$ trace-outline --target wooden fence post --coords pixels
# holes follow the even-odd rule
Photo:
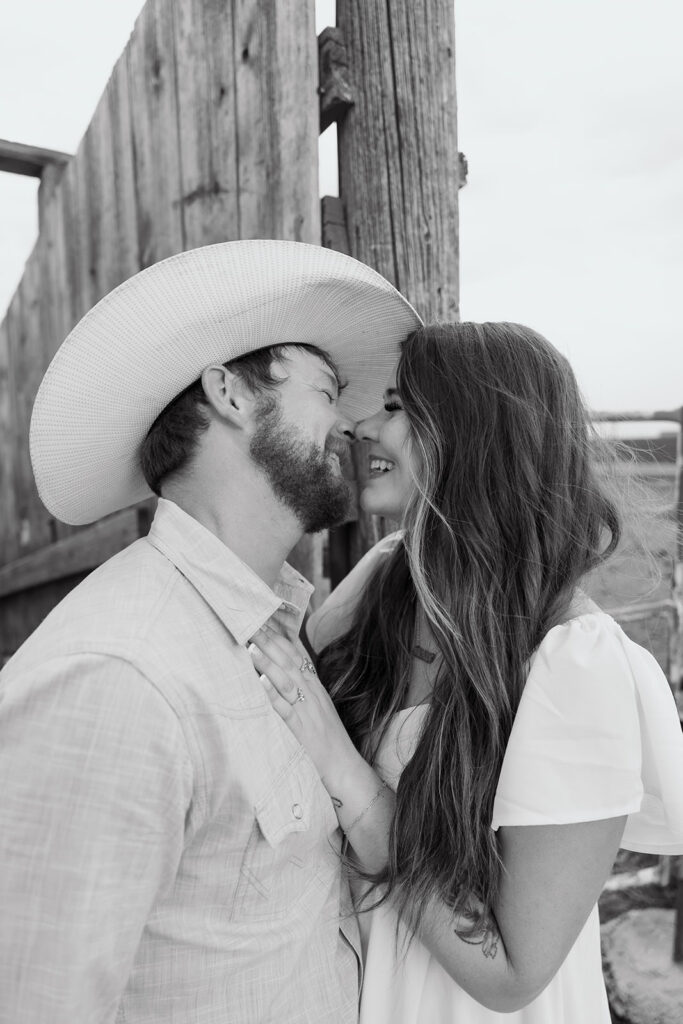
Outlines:
[[[340,195],[346,217],[346,245],[350,254],[378,270],[407,297],[425,320],[458,320],[458,188],[461,183],[457,141],[455,70],[455,32],[452,0],[388,0],[380,5],[359,0],[337,0],[338,38],[345,46],[344,75],[350,91],[348,110],[338,125]],[[330,534],[330,562],[334,569],[333,585],[375,538],[378,526],[361,515],[357,526],[345,526]],[[366,473],[366,454],[359,445],[355,461],[359,484]],[[335,244],[323,224],[324,244]],[[330,223],[335,224],[341,217],[331,211]],[[337,238],[343,233],[337,223]]]

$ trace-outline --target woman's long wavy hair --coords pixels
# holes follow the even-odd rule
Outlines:
[[[357,747],[371,763],[391,717],[406,704],[417,609],[425,619],[442,660],[415,753],[400,778],[387,869],[371,879],[393,894],[400,916],[414,933],[430,898],[437,897],[453,908],[460,936],[486,938],[499,886],[501,866],[491,815],[505,750],[526,679],[529,659],[548,631],[565,617],[578,581],[613,552],[620,538],[620,516],[596,475],[596,442],[572,371],[566,359],[535,331],[513,323],[467,323],[430,326],[417,330],[403,343],[396,383],[409,422],[417,485],[404,515],[404,542],[368,583],[348,633],[322,651],[319,670]]]

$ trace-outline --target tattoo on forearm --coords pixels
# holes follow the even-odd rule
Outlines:
[[[455,934],[464,942],[471,945],[481,945],[483,955],[487,958],[494,959],[497,953],[500,935],[494,917],[489,913],[482,917],[476,913],[474,906],[470,902],[470,906],[461,910],[457,926],[454,930]]]
[[[455,934],[464,942],[471,945],[481,945],[484,957],[494,959],[498,950],[499,935],[495,927],[490,927],[476,937],[466,937],[455,930]]]

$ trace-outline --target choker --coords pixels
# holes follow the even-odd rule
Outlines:
[[[436,658],[436,654],[417,644],[412,647],[411,653],[414,657],[430,665]]]

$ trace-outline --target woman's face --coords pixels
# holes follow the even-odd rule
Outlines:
[[[371,417],[358,422],[355,429],[356,439],[369,441],[368,477],[360,496],[360,505],[366,512],[400,521],[416,486],[415,481],[416,458],[414,454],[409,424],[393,375],[385,392],[383,407]]]

